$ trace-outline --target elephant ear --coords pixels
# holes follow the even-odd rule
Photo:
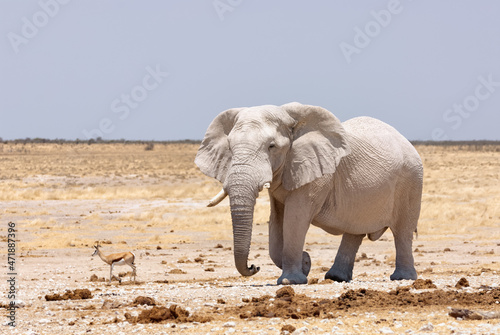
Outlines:
[[[231,154],[229,147],[227,136],[231,132],[238,114],[243,108],[233,108],[225,111],[221,113],[212,121],[207,130],[204,138],[198,151],[195,159],[195,163],[204,174],[208,176],[216,179],[223,183],[225,179],[228,167],[231,161]]]
[[[294,190],[326,174],[330,174],[334,173],[342,158],[350,153],[350,149],[347,140],[345,131],[339,119],[326,109],[320,107],[308,105],[304,105],[294,102],[282,106],[296,122],[292,132],[292,143],[291,148],[286,158],[285,167],[283,174],[282,181],[284,188],[288,190]]]

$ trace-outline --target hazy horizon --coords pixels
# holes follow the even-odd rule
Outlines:
[[[197,3],[153,0],[146,2],[45,0],[31,1],[0,1],[0,54],[3,60],[0,64],[0,138],[7,140],[33,138],[79,140],[101,137],[105,140],[201,140],[209,124],[217,114],[228,108],[269,104],[280,105],[293,101],[325,107],[343,121],[358,116],[368,115],[382,120],[393,126],[410,140],[500,140],[500,21],[498,17],[500,3],[492,0],[473,2],[463,0],[434,2],[429,0],[341,1],[275,1],[211,0]]]

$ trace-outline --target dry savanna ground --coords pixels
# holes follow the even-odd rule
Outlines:
[[[250,278],[240,277],[233,265],[231,223],[227,199],[216,208],[205,208],[207,201],[220,190],[220,185],[199,172],[193,162],[198,144],[155,144],[153,150],[145,150],[145,144],[44,144],[0,143],[0,237],[2,309],[0,333],[27,334],[147,334],[196,333],[203,334],[246,333],[269,334],[291,333],[332,334],[429,333],[500,334],[499,310],[500,230],[500,146],[416,146],[424,162],[425,175],[422,210],[414,252],[419,281],[390,282],[389,276],[394,266],[395,254],[392,235],[388,232],[377,242],[364,241],[358,254],[352,283],[335,283],[322,280],[332,263],[341,238],[311,227],[305,243],[313,262],[308,284],[284,288],[275,284],[280,272],[268,257],[267,230],[269,207],[267,195],[262,192],[257,202],[250,261],[261,267],[261,272]],[[129,267],[114,267],[123,277],[122,283],[101,281],[109,278],[109,266],[91,254],[97,240],[105,253],[133,250],[137,257],[138,278],[134,284],[125,275]],[[9,221],[16,224],[15,260],[17,305],[15,317],[16,327],[9,326],[8,293],[7,231]],[[453,312],[452,308],[472,311]]]

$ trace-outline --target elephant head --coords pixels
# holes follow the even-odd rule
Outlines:
[[[342,157],[349,153],[349,148],[341,122],[331,113],[324,108],[296,103],[291,103],[280,106],[265,105],[256,107],[229,109],[218,115],[209,126],[194,161],[203,173],[220,181],[223,185],[223,190],[213,202],[220,201],[225,195],[229,195],[233,228],[235,265],[241,275],[250,276],[258,272],[259,268],[254,266],[248,267],[247,263],[251,240],[254,205],[259,192],[265,187],[270,187],[270,193],[281,186],[288,191],[294,190],[326,174],[334,173]]]

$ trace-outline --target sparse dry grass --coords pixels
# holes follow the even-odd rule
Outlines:
[[[205,198],[218,192],[219,185],[201,174],[193,163],[198,144],[156,144],[153,150],[145,150],[144,145],[136,144],[15,144],[0,144],[0,159],[2,166],[0,173],[0,200],[60,200],[83,199],[132,199]]]
[[[422,208],[419,225],[419,230],[422,234],[433,235],[440,239],[444,235],[456,234],[469,236],[471,240],[479,238],[499,239],[500,234],[497,230],[500,224],[500,152],[496,150],[485,150],[479,151],[456,147],[416,146],[424,163],[424,186]]]
[[[227,201],[214,208],[205,208],[203,204],[220,190],[220,184],[200,173],[193,163],[198,144],[155,144],[154,150],[146,151],[141,144],[0,144],[0,200],[4,202],[0,210],[0,214],[14,218],[27,229],[34,232],[33,239],[24,239],[25,246],[31,248],[66,247],[71,241],[83,246],[101,237],[103,229],[108,232],[114,231],[114,240],[134,240],[137,245],[150,245],[191,240],[186,231],[197,231],[204,239],[231,240],[231,221]],[[451,235],[460,235],[472,239],[500,239],[500,150],[495,147],[479,150],[469,147],[443,147],[422,145],[416,147],[424,162],[424,190],[419,233],[429,239],[441,239]],[[63,213],[57,208],[50,209],[45,206],[50,200],[81,201],[81,207],[73,213]],[[268,221],[269,209],[267,195],[262,192],[255,210],[255,222],[264,224]],[[23,201],[38,204],[33,208],[26,209],[18,204]],[[37,229],[53,229],[45,235],[36,234]],[[82,229],[94,236],[78,237]],[[106,208],[98,209],[103,202],[109,203]],[[115,201],[122,206],[113,208]],[[135,205],[140,199],[141,205]]]

